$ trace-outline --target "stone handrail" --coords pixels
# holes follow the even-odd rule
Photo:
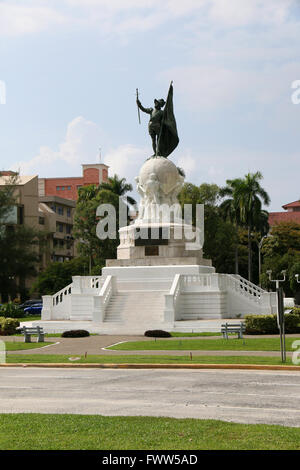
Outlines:
[[[196,285],[200,287],[211,287],[212,285],[212,278],[211,274],[196,274],[194,275],[182,275],[182,285],[183,289],[192,285]]]
[[[234,290],[245,296],[254,300],[260,302],[261,297],[266,291],[247,280],[243,278],[239,275],[231,275],[227,274],[225,278],[226,280],[226,287]]]
[[[73,282],[66,287],[52,296],[52,306],[54,307],[60,303],[63,302],[64,298],[72,293],[72,288]]]
[[[103,285],[100,291],[99,295],[95,296],[94,297],[93,321],[98,323],[104,321],[105,313],[107,307],[110,300],[112,296],[116,291],[116,281],[115,276],[107,276]]]
[[[179,304],[181,288],[182,279],[182,275],[176,274],[173,281],[172,285],[168,294],[165,294],[165,298],[164,321],[166,322],[172,322],[176,320],[179,308]]]

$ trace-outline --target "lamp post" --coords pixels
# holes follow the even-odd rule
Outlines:
[[[278,305],[277,314],[277,322],[280,333],[280,337],[281,355],[282,362],[286,362],[286,357],[285,336],[284,311],[283,290],[281,286],[280,288],[280,283],[284,282],[286,278],[286,270],[282,270],[281,272],[283,275],[283,279],[271,279],[272,274],[272,270],[268,270],[267,272],[270,281],[276,283],[276,288]]]
[[[261,259],[261,251],[264,240],[265,239],[271,237],[273,237],[273,235],[269,234],[265,235],[264,235],[259,242],[257,240],[256,242],[258,249],[258,253],[259,271],[259,287],[261,287],[261,264],[262,266]]]
[[[299,283],[300,285],[299,274],[296,274],[295,276],[297,283]]]
[[[261,250],[264,239],[267,238],[267,235],[266,235],[261,238],[261,240],[257,243],[258,249],[258,253],[259,257],[258,262],[259,260],[259,287],[261,287],[261,256]]]

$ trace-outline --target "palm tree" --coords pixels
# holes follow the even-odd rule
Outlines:
[[[240,211],[235,199],[234,198],[235,191],[241,181],[239,178],[234,180],[226,180],[227,186],[222,188],[221,187],[219,194],[221,198],[228,197],[219,205],[221,213],[224,220],[229,220],[234,226],[236,231],[235,254],[235,274],[239,273],[238,247],[239,240],[238,235],[238,229],[241,224]]]
[[[99,185],[98,189],[100,190],[102,189],[109,190],[113,192],[120,197],[125,196],[126,193],[132,191],[133,189],[132,185],[128,183],[126,183],[126,178],[122,178],[120,179],[116,174],[112,177],[108,178],[108,182],[103,182]],[[136,201],[130,196],[126,195],[127,200],[128,202],[131,206],[135,206],[136,205]]]
[[[254,173],[249,173],[245,175],[244,179],[238,181],[235,186],[235,190],[233,195],[236,205],[239,209],[241,222],[247,227],[248,233],[248,278],[251,282],[252,272],[252,257],[251,236],[252,230],[260,226],[265,217],[262,216],[262,204],[269,205],[270,203],[270,198],[266,191],[261,187],[260,182],[263,178],[262,174],[259,172]]]

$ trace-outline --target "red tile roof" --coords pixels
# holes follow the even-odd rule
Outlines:
[[[269,215],[269,225],[272,226],[279,223],[286,222],[295,222],[300,224],[300,211],[298,212],[294,212],[290,211],[292,212],[271,212]]]
[[[282,206],[285,210],[286,209],[294,207],[300,207],[300,201],[298,200],[299,201],[295,201],[291,203],[286,204]]]

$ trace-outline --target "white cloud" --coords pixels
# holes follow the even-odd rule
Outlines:
[[[140,168],[146,159],[149,155],[149,148],[144,147],[144,148],[135,146],[130,144],[126,144],[115,148],[110,149],[105,155],[103,159],[105,164],[109,165],[109,174],[112,175],[116,174],[121,177],[125,177],[128,182],[134,185],[134,179],[139,173]]]
[[[295,4],[295,0],[278,0],[275,2],[272,0],[212,0],[208,3],[211,3],[210,15],[211,19],[223,24],[239,27],[255,23],[271,23],[280,24],[287,20],[291,6]]]
[[[44,5],[44,6],[35,5],[36,2],[31,2],[32,6],[25,5],[24,2],[0,3],[0,35],[4,35],[10,36],[37,33],[47,30],[52,27],[50,26],[63,24],[67,21],[60,12]]]
[[[96,124],[80,116],[71,121],[68,125],[66,135],[64,141],[59,145],[58,150],[54,150],[46,146],[41,147],[38,154],[28,161],[21,161],[17,162],[13,165],[13,169],[17,169],[23,174],[38,174],[42,177],[53,176],[72,176],[73,173],[80,175],[81,171],[80,165],[83,163],[94,163],[97,159],[97,154],[101,137],[103,133]]]
[[[165,80],[172,76],[177,93],[181,95],[182,102],[191,109],[195,109],[203,111],[213,111],[223,108],[229,108],[238,104],[240,106],[249,105],[274,106],[285,103],[290,103],[291,90],[291,85],[292,81],[300,78],[300,64],[291,62],[283,65],[274,64],[268,64],[259,70],[254,66],[246,70],[238,68],[238,64],[227,68],[216,65],[183,66],[167,70],[162,73],[161,77]]]
[[[89,29],[96,25],[100,34],[113,34],[133,33],[153,29],[164,23],[168,23],[173,19],[183,18],[189,16],[193,21],[197,20],[202,24],[213,27],[217,25],[241,27],[253,24],[282,24],[288,20],[291,7],[296,4],[296,0],[239,0],[167,0],[163,2],[158,0],[45,0],[21,0],[8,3],[0,3],[0,35],[35,33],[47,30],[54,25],[68,27],[74,25]]]

